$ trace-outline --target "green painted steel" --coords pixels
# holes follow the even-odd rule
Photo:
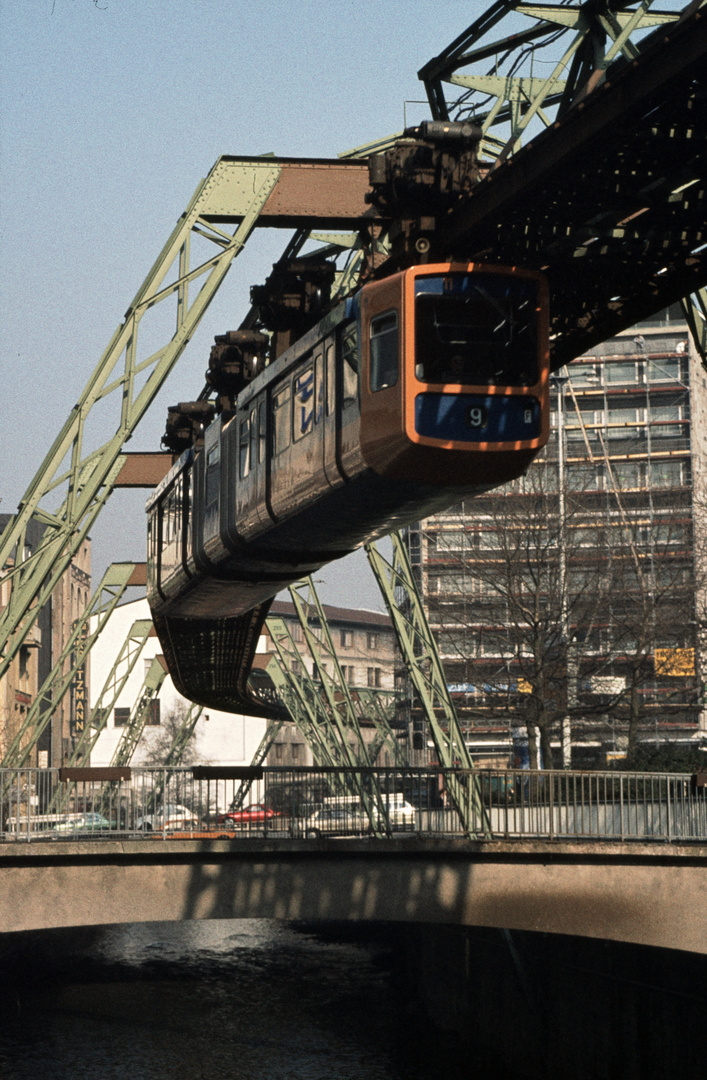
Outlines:
[[[406,547],[399,533],[393,533],[391,537],[393,548],[392,561],[384,557],[374,542],[366,546],[369,563],[379,586],[394,627],[405,664],[435,748],[439,764],[448,770],[461,769],[459,775],[450,777],[449,792],[465,832],[472,834],[476,832],[478,823],[482,822],[482,831],[486,831],[486,816],[473,770],[473,766],[447,685],[444,669],[428,621]]]
[[[464,117],[481,126],[483,134],[478,153],[501,162],[520,147],[523,134],[535,119],[547,128],[573,103],[604,79],[607,68],[620,57],[630,61],[638,54],[637,41],[649,30],[678,21],[682,11],[651,10],[653,0],[644,0],[633,10],[611,10],[619,5],[530,4],[517,0],[503,0],[492,5],[443,52],[428,62],[420,71],[434,120]],[[443,85],[454,88],[455,100],[448,102]],[[568,41],[559,59],[555,45],[558,40]],[[508,131],[497,137],[493,131],[506,124]],[[519,14],[530,21],[520,25]],[[493,41],[490,36],[495,29],[497,35]]]
[[[144,730],[152,703],[157,696],[166,676],[166,671],[160,658],[155,657],[146,673],[142,687],[110,762],[110,767],[123,767],[129,765],[135,750]]]
[[[0,648],[4,653],[0,666],[0,677],[6,671],[44,603],[70,563],[111,492],[122,463],[121,450],[167,378],[208,307],[236,256],[240,253],[281,173],[275,161],[242,163],[219,159],[206,179],[202,181],[131,304],[70,415],[0,539],[0,567],[6,566],[15,552],[24,550],[27,525],[33,517],[46,525],[42,542],[27,560],[18,563],[8,574],[13,589],[0,619]],[[176,306],[176,329],[170,340],[145,359],[138,356],[138,336],[141,320],[153,306],[172,300]],[[115,406],[115,432],[103,445],[87,451],[84,445],[84,431],[93,406],[109,398]],[[191,234],[196,234],[215,245],[217,253],[191,268]],[[220,219],[238,223],[232,234],[205,219],[216,212]],[[196,296],[190,299],[189,287],[200,278],[205,278]],[[60,498],[64,497],[58,509],[49,510],[40,504]],[[176,280],[163,284],[176,264]]]
[[[317,764],[332,766],[343,766],[344,762],[339,740],[334,738],[320,693],[309,673],[285,620],[272,616],[265,621],[277,653],[268,666],[267,671],[283,705],[307,742]]]
[[[49,722],[57,707],[71,686],[77,671],[86,661],[95,642],[104,628],[109,617],[122,598],[135,568],[135,563],[114,563],[109,566],[81,618],[76,624],[52,670],[38,691],[21,727],[7,750],[2,763],[3,767],[22,767]],[[85,722],[83,736],[90,732],[93,714]],[[93,631],[89,633],[90,619],[95,616],[96,624]]]
[[[71,766],[76,765],[80,760],[89,761],[91,752],[100,735],[105,728],[117,701],[140,656],[152,628],[152,620],[135,620],[128,633],[101,691],[90,713],[83,736],[77,743],[67,764]]]

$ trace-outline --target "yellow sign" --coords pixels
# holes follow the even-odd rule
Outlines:
[[[693,648],[665,648],[656,650],[654,658],[656,675],[671,677],[684,677],[694,675],[695,671],[695,657]]]
[[[518,680],[517,688],[519,693],[531,694],[533,691],[532,684],[528,681],[522,678]]]

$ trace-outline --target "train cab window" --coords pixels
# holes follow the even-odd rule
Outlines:
[[[240,429],[239,452],[239,475],[242,480],[249,475],[251,466],[251,417],[241,422]]]
[[[359,404],[359,386],[360,354],[358,344],[358,336],[357,327],[355,323],[348,326],[344,331],[342,337],[342,359],[343,363],[342,398],[342,404],[343,410]]]
[[[535,280],[504,274],[476,273],[421,276],[415,280],[415,375],[424,382],[475,385],[502,385],[533,386],[538,378],[537,336],[538,302]]]
[[[397,384],[399,371],[399,346],[398,313],[394,309],[383,314],[373,317],[370,324],[370,389],[375,392]]]
[[[267,447],[267,412],[265,398],[259,403],[258,410],[259,419],[258,432],[258,460],[261,464],[265,460]]]
[[[273,421],[274,443],[273,452],[275,456],[279,454],[289,447],[291,427],[290,420],[290,404],[291,388],[289,380],[273,396]]]
[[[311,365],[294,377],[293,406],[293,437],[296,442],[310,433],[313,427],[315,414],[315,389],[314,366]]]

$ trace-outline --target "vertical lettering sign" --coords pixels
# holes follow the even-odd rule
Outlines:
[[[71,737],[76,738],[82,735],[85,729],[87,703],[85,666],[83,663],[75,673],[72,685],[72,705],[69,725]],[[88,634],[88,627],[85,623],[82,628],[80,637],[81,647],[83,653]]]

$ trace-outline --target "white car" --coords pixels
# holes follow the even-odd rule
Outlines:
[[[380,799],[385,815],[392,831],[415,831],[415,811],[412,805],[404,799],[403,794],[381,794]],[[383,822],[383,815],[377,803],[374,802],[374,820]]]
[[[173,831],[177,830],[186,831],[200,828],[200,820],[190,808],[175,804],[169,804],[143,816],[136,818],[136,829],[146,831]]]
[[[370,831],[370,823],[359,805],[352,805],[348,803],[325,805],[314,813],[306,820],[304,832],[306,838],[314,838],[324,835],[336,836],[349,835],[361,835]]]

